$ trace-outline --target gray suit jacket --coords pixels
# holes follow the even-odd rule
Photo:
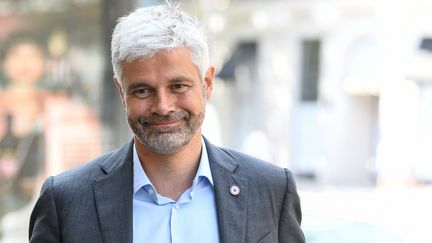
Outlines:
[[[56,242],[73,243],[125,243],[132,242],[133,231],[132,220],[133,177],[132,142],[119,149],[100,157],[95,160],[77,168],[47,179],[42,188],[41,193],[31,215],[29,237],[31,243],[52,243]],[[301,218],[301,212],[299,199],[291,172],[237,152],[213,146],[206,140],[208,154],[214,185],[218,219],[220,239],[221,243],[256,243],[276,242],[297,243],[305,242],[300,226]],[[240,194],[234,197],[229,191],[229,187],[236,185],[240,188]]]

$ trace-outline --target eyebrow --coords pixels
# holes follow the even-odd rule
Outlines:
[[[127,88],[127,92],[131,92],[137,89],[142,88],[152,88],[150,85],[146,84],[146,83],[143,79],[142,81],[137,81],[133,83]],[[190,78],[186,76],[181,75],[173,78],[168,81],[169,84],[175,84],[185,82],[190,83],[194,83],[194,81]]]
[[[175,83],[184,82],[188,82],[193,83],[193,79],[190,78],[186,76],[181,75],[179,76],[178,76],[169,80],[169,83]]]

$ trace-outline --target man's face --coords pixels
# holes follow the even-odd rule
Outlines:
[[[203,81],[200,80],[198,69],[191,61],[190,51],[186,48],[176,48],[172,50],[160,52],[149,58],[123,63],[123,82],[115,79],[117,86],[122,97],[122,101],[127,111],[128,122],[137,140],[152,151],[161,154],[169,154],[177,152],[185,145],[189,143],[194,136],[200,136],[200,129],[204,118],[206,98],[210,97],[213,83],[214,67],[209,68]]]

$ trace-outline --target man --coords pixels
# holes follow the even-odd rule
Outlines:
[[[291,172],[234,151],[214,146],[201,135],[201,127],[204,117],[206,100],[212,95],[214,67],[209,66],[208,48],[204,32],[195,20],[169,3],[165,5],[139,9],[119,20],[112,37],[112,59],[115,83],[121,96],[134,137],[130,143],[78,168],[50,178],[45,182],[30,220],[30,242],[154,242],[158,243],[173,242],[219,242],[228,243],[251,242],[304,242],[304,237],[300,227],[301,213],[299,200]]]

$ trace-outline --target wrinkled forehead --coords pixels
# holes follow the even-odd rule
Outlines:
[[[183,62],[191,63],[191,64],[195,66],[198,71],[199,71],[199,65],[195,60],[193,57],[192,51],[191,51],[190,47],[184,46],[179,46],[181,47],[166,48],[157,50],[153,50],[149,52],[144,55],[140,55],[137,53],[132,53],[124,60],[120,62],[121,66],[126,63],[130,63],[136,61],[152,59],[163,56],[163,57],[168,58],[174,58],[179,56],[180,55]]]
[[[122,69],[126,65],[133,63],[140,63],[144,65],[149,64],[156,65],[157,67],[162,66],[160,67],[166,68],[167,65],[173,67],[173,68],[177,67],[192,66],[198,69],[193,60],[191,52],[188,47],[178,47],[176,48],[171,48],[152,52],[151,55],[140,56],[136,56],[133,58],[129,58],[121,62]]]

